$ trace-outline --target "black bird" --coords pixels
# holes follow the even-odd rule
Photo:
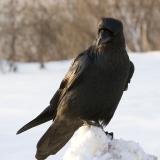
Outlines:
[[[102,18],[98,28],[98,35],[95,43],[86,50],[77,56],[75,59],[66,75],[62,81],[59,88],[51,100],[49,105],[40,115],[20,129],[17,133],[18,134],[43,123],[53,119],[53,123],[39,141],[37,145],[37,149],[36,158],[39,160],[43,160],[49,156],[57,153],[68,141],[72,136],[77,129],[85,123],[89,124],[107,126],[111,119],[117,107],[123,93],[123,91],[127,90],[128,84],[130,81],[134,71],[134,64],[130,61],[125,48],[125,40],[123,32],[123,27],[122,23],[118,20],[111,18]]]

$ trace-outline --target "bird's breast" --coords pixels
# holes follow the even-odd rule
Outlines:
[[[70,96],[67,97],[68,99],[65,103],[67,102],[67,108],[72,111],[72,115],[77,116],[79,116],[83,118],[87,118],[91,119],[97,115],[97,119],[103,119],[103,117],[107,114],[112,115],[117,107],[118,104],[123,93],[124,84],[126,80],[127,74],[123,66],[109,68],[111,67],[107,66],[106,68],[101,69],[100,67],[94,66],[90,66],[84,73],[80,83],[70,92]]]

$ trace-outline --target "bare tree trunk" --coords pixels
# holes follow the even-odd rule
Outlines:
[[[14,28],[13,28],[11,37],[11,41],[10,45],[11,51],[9,58],[8,57],[9,63],[9,71],[12,72],[17,72],[17,67],[15,63],[16,51],[16,47],[15,49],[16,45],[16,33],[14,32]]]

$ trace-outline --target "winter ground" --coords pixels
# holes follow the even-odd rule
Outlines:
[[[81,126],[76,132],[71,140],[71,143],[68,148],[64,155],[63,160],[157,160],[157,158],[144,152],[144,151],[139,145],[139,144],[132,141],[128,141],[120,139],[112,139],[110,135],[105,136],[107,135],[106,134],[101,128],[93,126],[87,127],[89,126]]]
[[[34,155],[36,150],[36,144],[38,140],[49,126],[50,122],[17,136],[16,132],[19,128],[38,114],[47,106],[49,101],[58,87],[61,80],[68,69],[70,62],[68,61],[61,62],[52,62],[47,64],[47,69],[42,71],[38,69],[38,64],[19,64],[19,72],[15,74],[11,73],[7,74],[0,74],[0,142],[1,160],[27,160],[34,159]],[[160,158],[160,92],[160,54],[156,53],[152,54],[149,53],[145,54],[135,54],[130,56],[135,65],[136,70],[134,76],[127,92],[125,92],[114,117],[106,129],[110,132],[113,131],[116,138],[121,138],[125,140],[131,140],[139,143],[146,153],[154,154]],[[63,157],[66,147],[56,155],[49,158],[51,160],[59,160]]]

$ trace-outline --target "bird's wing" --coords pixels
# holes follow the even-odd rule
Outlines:
[[[130,82],[134,72],[134,65],[130,60],[130,65],[128,77],[126,83],[124,91],[125,89],[125,92],[128,88],[128,85]]]
[[[89,64],[90,62],[88,54],[87,54],[90,50],[90,48],[85,51],[77,56],[73,62],[69,70],[62,81],[59,88],[53,97],[50,102],[50,105],[40,114],[34,119],[25,125],[19,130],[18,130],[17,134],[19,134],[29,129],[46,122],[55,118],[56,117],[57,109],[59,103],[64,96],[67,92],[68,90],[72,89],[72,87],[77,85],[79,83],[82,76],[82,74],[85,70]]]
[[[77,59],[76,57],[75,59],[69,69],[69,70],[62,81],[60,85],[60,89],[62,90],[62,93],[59,100],[60,101],[67,92],[68,91],[72,89],[74,87],[75,87],[81,82],[84,71],[85,71],[91,62],[91,61],[88,54],[89,50],[89,49],[84,52],[78,55]]]
[[[74,133],[74,131],[82,125],[82,122],[80,121],[74,121],[71,119],[66,120],[62,115],[62,117],[56,116],[54,120],[54,122],[49,128],[39,141],[37,145],[37,152],[36,157],[39,159],[44,159],[50,155],[50,154],[54,154],[56,153],[64,146]],[[87,68],[91,61],[87,53],[89,52],[87,51],[82,53],[73,61],[73,62],[67,73],[61,83],[59,89],[62,91],[60,96],[58,104],[70,89],[71,90],[75,87],[80,83],[81,83],[81,76],[82,78],[84,72]],[[52,104],[52,99],[51,102]]]

